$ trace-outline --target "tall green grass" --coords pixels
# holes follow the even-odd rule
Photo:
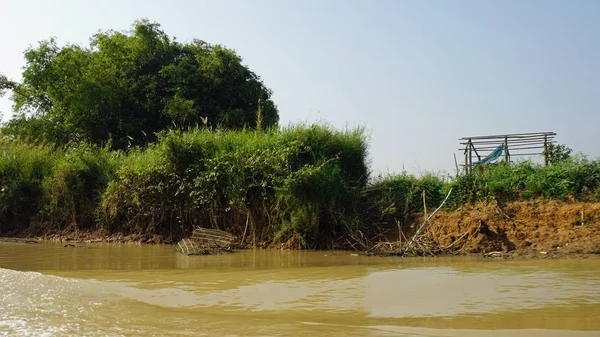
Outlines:
[[[505,202],[534,198],[555,199],[600,200],[600,160],[591,160],[582,155],[578,155],[566,160],[547,166],[525,161],[509,165],[502,163],[480,167],[471,174],[460,177],[451,183],[455,191],[450,203],[455,207],[466,203],[485,200],[493,197],[497,200]]]
[[[329,247],[335,244],[335,238],[362,225],[359,202],[368,178],[366,137],[362,129],[340,131],[323,125],[297,126],[263,132],[245,131],[214,131],[203,129],[163,132],[156,143],[144,149],[132,149],[126,154],[83,144],[69,144],[63,147],[52,144],[30,144],[22,140],[6,138],[1,142],[0,173],[0,232],[40,232],[55,230],[105,229],[108,233],[120,232],[147,235],[158,234],[175,239],[190,231],[195,226],[221,228],[244,237],[248,243],[292,241],[294,245],[308,247]]]
[[[488,165],[449,182],[432,173],[418,177],[405,173],[370,178],[367,162],[367,140],[363,129],[337,130],[325,125],[297,125],[286,128],[260,131],[218,131],[203,129],[162,132],[156,143],[124,152],[112,152],[105,148],[78,143],[63,145],[35,143],[3,137],[0,142],[0,234],[41,234],[54,231],[102,230],[109,233],[157,235],[175,240],[188,233],[196,226],[219,228],[240,236],[249,244],[287,243],[296,247],[319,248],[339,247],[379,233],[382,225],[389,228],[414,213],[437,207],[451,187],[454,191],[446,207],[451,210],[466,204],[493,198],[505,202],[530,198],[600,200],[600,161],[578,156],[545,167],[528,162]]]
[[[43,205],[42,201],[44,196],[44,181],[51,173],[55,164],[60,158],[48,147],[43,145],[32,145],[3,138],[0,142],[0,223],[4,232],[18,231],[28,227],[31,217],[35,216]]]
[[[572,200],[583,201],[600,200],[600,160],[591,160],[581,155],[577,155],[548,166],[536,164],[528,160],[508,165],[501,163],[479,167],[470,174],[463,175],[451,181],[446,181],[440,176],[429,173],[419,177],[405,173],[377,177],[365,190],[365,201],[362,206],[370,212],[368,223],[391,223],[402,220],[406,221],[411,213],[424,211],[423,195],[425,195],[425,203],[430,209],[439,205],[451,187],[453,191],[445,207],[451,211],[469,204],[493,199],[500,202],[508,202],[535,198],[546,200]]]
[[[6,233],[28,231],[39,232],[45,229],[63,229],[71,225],[76,230],[94,225],[95,212],[102,192],[113,178],[119,163],[119,154],[110,152],[105,149],[82,144],[71,144],[57,149],[54,145],[42,144],[32,144],[16,139],[0,139],[0,231]]]
[[[308,247],[330,247],[338,233],[346,231],[351,219],[356,219],[358,210],[352,205],[369,178],[366,163],[366,142],[363,130],[338,131],[326,126],[295,126],[258,134],[252,131],[213,131],[196,129],[186,132],[171,131],[161,135],[158,142],[146,149],[131,152],[104,194],[101,207],[105,224],[111,230],[122,228],[135,232],[177,236],[188,231],[194,226],[221,228],[239,235],[252,243],[295,240],[297,245]]]
[[[426,205],[431,211],[431,207],[437,207],[442,201],[445,195],[447,184],[437,175],[428,173],[419,177],[402,172],[404,173],[381,176],[374,180],[370,187],[365,190],[366,203],[376,210],[375,214],[389,222],[393,222],[401,220],[406,221],[410,215],[415,212],[424,212]]]

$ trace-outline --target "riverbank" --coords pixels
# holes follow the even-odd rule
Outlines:
[[[437,216],[433,225],[438,240],[441,245],[446,245],[456,241],[460,233],[468,233],[472,236],[469,241],[464,243],[463,250],[467,253],[489,253],[495,251],[508,252],[515,256],[561,256],[573,254],[600,254],[600,202],[572,202],[555,200],[546,202],[537,200],[512,202],[503,205],[496,202],[480,203],[452,212],[443,212]]]
[[[236,131],[211,130],[206,128],[162,133],[157,141],[144,148],[133,148],[126,151],[116,151],[86,143],[76,143],[63,147],[46,144],[38,144],[15,138],[0,139],[0,236],[26,235],[41,236],[96,232],[102,237],[111,238],[116,232],[140,241],[156,242],[154,235],[176,241],[187,235],[196,227],[218,228],[248,239],[248,244],[256,245],[265,242],[298,240],[304,248],[334,248],[333,239],[341,233],[359,230],[364,221],[366,199],[363,194],[369,178],[366,136],[363,129],[341,130],[319,125],[308,126],[298,125],[258,133],[250,130]]]
[[[479,255],[492,258],[526,259],[531,258],[575,258],[600,257],[600,202],[548,201],[537,200],[529,201],[519,201],[501,204],[493,200],[486,202],[480,202],[451,211],[442,210],[432,219],[424,231],[409,248],[408,252],[417,255]],[[411,238],[424,216],[419,213],[411,219],[407,230],[401,227],[403,233],[396,235],[395,240],[390,240],[393,236],[388,236],[388,241],[380,243],[370,251],[375,255],[399,255],[406,250],[408,238]]]
[[[157,141],[145,147],[119,151],[86,143],[74,143],[66,147],[8,137],[0,141],[0,236],[50,237],[73,240],[102,240],[114,242],[174,243],[189,235],[195,227],[215,228],[240,238],[240,246],[264,248],[335,249],[369,251],[382,241],[394,243],[388,253],[399,253],[408,240],[400,240],[398,227],[409,238],[423,221],[423,214],[447,200],[443,212],[433,219],[444,224],[438,231],[434,225],[428,240],[408,249],[410,253],[424,255],[477,254],[528,249],[544,250],[576,242],[578,238],[552,238],[548,247],[530,234],[546,235],[528,224],[553,224],[552,216],[538,221],[536,212],[548,213],[561,212],[551,207],[544,211],[535,210],[551,200],[561,200],[567,204],[600,202],[600,161],[578,156],[545,166],[529,162],[489,164],[451,180],[431,173],[417,176],[406,173],[374,176],[368,165],[368,143],[364,129],[337,130],[325,125],[299,125],[262,132],[197,129],[162,132]],[[496,199],[507,218],[482,217],[480,209],[488,209]],[[594,224],[596,218],[585,205],[581,225]],[[520,211],[512,215],[512,206],[530,203],[530,213]],[[576,248],[581,251],[595,251],[595,242],[589,248]],[[577,224],[577,214],[568,222]]]
[[[600,202],[548,201],[522,201],[500,204],[495,201],[478,203],[452,211],[442,210],[432,220],[409,250],[409,255],[437,256],[470,255],[508,259],[527,259],[600,258]],[[150,233],[129,234],[109,233],[104,230],[88,231],[65,231],[59,232],[49,232],[42,235],[29,235],[22,233],[13,237],[40,240],[83,243],[109,242],[120,243],[171,244],[176,242],[176,238]],[[406,249],[408,239],[413,236],[424,215],[420,213],[414,213],[407,222],[399,227],[402,232],[398,241],[398,229],[384,228],[375,236],[386,239],[365,238],[365,246],[360,251],[376,255],[399,255]],[[265,241],[256,245],[249,245],[248,248],[287,249],[300,248],[292,243],[284,244]],[[374,250],[378,246],[386,249]]]

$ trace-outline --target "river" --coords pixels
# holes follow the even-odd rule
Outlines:
[[[600,336],[600,259],[572,260],[499,261],[476,258],[385,258],[357,256],[351,252],[254,250],[215,256],[181,256],[169,246],[125,244],[88,244],[86,248],[67,248],[57,243],[22,244],[18,243],[0,243],[0,336],[345,336]]]

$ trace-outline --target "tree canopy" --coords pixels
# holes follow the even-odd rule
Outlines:
[[[545,153],[550,164],[557,164],[565,161],[571,158],[571,154],[573,150],[565,145],[561,144],[557,144],[549,143],[547,149]]]
[[[8,80],[6,76],[2,74],[0,74],[0,97],[4,94],[5,90],[10,89],[12,89],[16,84],[13,82],[9,80]]]
[[[14,83],[2,78],[3,89],[12,89],[16,116],[4,129],[16,134],[20,131],[30,137],[35,135],[38,129],[45,129],[44,125],[61,131],[61,138],[83,140],[101,144],[110,140],[115,148],[123,148],[134,145],[143,145],[155,139],[155,133],[167,128],[185,128],[196,125],[234,129],[272,126],[278,123],[278,111],[271,98],[271,92],[256,74],[243,64],[236,52],[221,45],[212,45],[200,40],[181,43],[165,34],[157,23],[142,20],[135,22],[131,30],[126,32],[109,31],[96,33],[90,40],[89,47],[70,44],[60,47],[54,37],[26,50],[22,83]]]

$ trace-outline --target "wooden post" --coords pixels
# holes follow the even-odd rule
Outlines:
[[[424,209],[424,216],[426,220],[428,216],[427,214],[426,197],[425,191],[423,189],[422,194]]]
[[[401,245],[403,233],[402,232],[401,225],[399,221],[395,219],[396,225],[397,223],[398,233],[398,242],[399,247],[403,247]]]
[[[506,135],[504,138],[504,144],[505,158],[505,162],[508,163],[510,162],[509,154],[508,143],[508,138]]]
[[[548,148],[547,135],[544,135],[544,166],[548,166]]]
[[[469,147],[468,162],[469,172],[472,172],[472,149],[473,145],[470,137],[468,141],[469,143]]]
[[[456,168],[456,178],[458,178],[459,174],[459,167],[457,162],[456,153],[453,153],[454,157],[455,164]]]

